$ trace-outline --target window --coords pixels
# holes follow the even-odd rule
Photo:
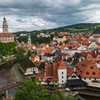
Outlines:
[[[91,69],[93,69],[93,66],[91,66]]]
[[[91,80],[91,78],[88,79]]]
[[[62,77],[63,79],[63,76]]]
[[[53,79],[51,78],[46,78],[49,79]]]
[[[75,74],[74,76],[70,76],[73,78],[76,78]]]
[[[93,75],[95,75],[95,72],[93,72]]]
[[[43,79],[42,77],[41,80]]]
[[[89,73],[87,70],[86,74],[88,75]]]
[[[62,81],[63,83],[63,80]]]
[[[86,78],[83,79],[86,80]]]
[[[63,75],[63,72],[62,73]]]

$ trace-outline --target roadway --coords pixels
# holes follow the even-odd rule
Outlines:
[[[24,80],[24,77],[19,73],[18,68],[19,64],[18,63],[14,65],[12,69],[14,74],[18,81],[20,81]]]

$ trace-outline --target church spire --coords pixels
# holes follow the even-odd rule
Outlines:
[[[5,16],[4,16],[2,28],[3,29],[3,33],[8,33],[8,27],[7,22]]]
[[[28,42],[31,46],[31,37],[29,32],[28,38]]]

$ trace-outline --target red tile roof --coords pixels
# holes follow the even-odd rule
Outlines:
[[[35,59],[34,58],[38,55],[33,55],[32,53],[31,58]]]
[[[47,64],[46,69],[46,76],[53,76],[53,64]]]
[[[67,78],[68,78],[72,75],[74,71],[69,67],[67,69]]]
[[[58,77],[57,70],[57,63],[53,63],[53,79],[54,81],[58,81]]]
[[[42,63],[39,61],[35,61],[34,64],[36,66],[38,66]]]
[[[0,33],[0,36],[13,36],[13,34],[11,33]]]
[[[80,62],[75,65],[76,69],[76,74],[80,76],[80,77],[89,78],[100,78],[100,68],[99,68],[95,65],[93,61],[84,60]]]
[[[58,67],[58,69],[66,69],[66,67],[63,61],[63,60],[62,58]]]
[[[66,56],[71,57],[68,53],[60,53],[61,56]]]
[[[43,69],[35,76],[38,77],[44,77],[44,69]]]

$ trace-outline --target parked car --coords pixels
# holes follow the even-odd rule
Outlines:
[[[10,84],[10,83],[6,85],[8,86],[12,85]]]

